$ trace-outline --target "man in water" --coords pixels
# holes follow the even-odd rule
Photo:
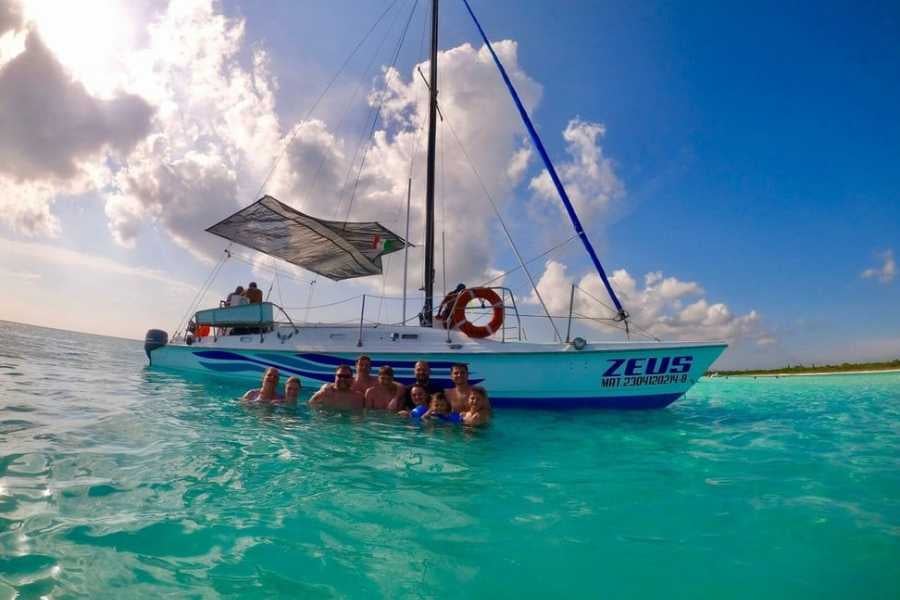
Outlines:
[[[393,371],[392,367],[385,365],[380,368],[377,383],[368,389],[365,395],[365,406],[370,409],[391,410],[397,410],[402,405],[405,388],[402,384],[395,382],[393,378]]]
[[[429,398],[432,394],[443,391],[441,386],[430,381],[430,365],[425,361],[419,361],[415,363],[414,369],[416,384],[422,386],[426,391]],[[404,394],[403,405],[397,408],[405,410],[410,410],[415,406],[412,400],[410,393],[411,387],[408,387]]]
[[[279,380],[279,372],[277,368],[270,367],[265,370],[263,374],[260,388],[249,390],[243,395],[242,400],[247,402],[266,403],[275,403],[283,399],[277,393],[277,388]]]
[[[376,384],[379,380],[370,375],[371,367],[371,359],[366,355],[361,355],[356,362],[356,373],[352,385],[352,389],[365,396],[367,390]]]
[[[352,373],[349,365],[341,365],[336,368],[334,384],[324,386],[310,398],[309,403],[311,407],[328,408],[342,410],[357,410],[365,408],[365,401],[363,395],[352,389]]]
[[[453,412],[463,412],[467,409],[469,394],[472,388],[468,380],[469,373],[467,364],[463,363],[457,363],[452,366],[451,371],[451,378],[455,387],[445,391],[446,398],[450,401]]]

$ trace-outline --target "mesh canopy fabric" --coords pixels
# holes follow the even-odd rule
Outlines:
[[[340,222],[318,219],[300,212],[267,195],[252,204],[210,227],[206,231],[268,255],[276,257],[336,281],[351,278],[382,274],[381,256],[404,248],[407,241],[375,222]]]

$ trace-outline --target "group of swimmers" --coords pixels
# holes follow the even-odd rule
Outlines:
[[[487,393],[483,387],[470,385],[468,366],[464,363],[453,364],[450,377],[455,387],[446,390],[430,379],[430,366],[424,361],[415,362],[415,382],[408,387],[394,380],[393,368],[386,365],[379,368],[377,377],[371,375],[371,359],[364,355],[357,358],[355,376],[349,364],[336,367],[333,383],[324,384],[309,400],[309,406],[339,410],[386,410],[408,418],[427,421],[443,421],[468,425],[485,425],[491,420],[492,412]],[[271,366],[264,372],[260,388],[246,392],[243,397],[244,402],[280,405],[297,405],[300,391],[300,379],[294,375],[287,379],[283,396],[278,395],[279,371]]]

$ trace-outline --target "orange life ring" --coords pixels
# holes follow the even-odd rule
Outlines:
[[[205,324],[197,325],[196,337],[205,337],[210,335],[210,326]]]
[[[471,338],[485,338],[499,330],[504,321],[504,309],[502,300],[496,292],[489,288],[472,288],[463,290],[455,300],[451,318],[451,327],[458,326],[461,331]],[[467,320],[465,312],[467,305],[474,299],[479,299],[488,302],[492,308],[493,313],[489,324],[477,326]]]

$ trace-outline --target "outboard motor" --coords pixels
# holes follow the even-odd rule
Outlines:
[[[157,329],[150,329],[146,334],[144,348],[149,360],[152,362],[151,352],[156,349],[167,345],[168,341],[168,335],[166,331]]]

